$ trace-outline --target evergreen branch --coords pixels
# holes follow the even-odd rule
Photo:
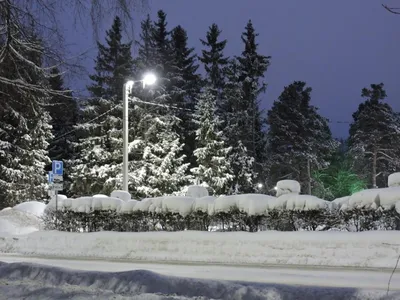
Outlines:
[[[85,123],[85,124],[89,124],[94,122],[95,121],[108,114],[112,111],[119,107],[120,106],[116,106],[112,108],[96,117],[86,122]],[[65,133],[60,136],[54,138],[53,141],[54,142],[59,140],[65,137],[66,136],[70,135],[70,134],[75,132],[79,129],[74,129],[70,131]],[[101,122],[100,124],[102,124]]]

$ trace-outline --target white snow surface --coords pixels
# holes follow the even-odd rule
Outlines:
[[[400,172],[396,173],[394,173],[389,175],[388,178],[388,186],[391,187],[399,187],[400,185]]]
[[[335,204],[334,205],[340,209],[343,205],[344,205],[348,206],[349,202],[350,196],[344,196],[346,197],[337,198],[331,202]]]
[[[350,299],[357,300],[368,300],[399,299],[400,295],[396,281],[393,289],[386,298],[386,291],[382,288],[373,289],[377,285],[370,277],[382,279],[386,274],[359,274],[359,276],[372,284],[366,288],[358,288],[352,287],[356,281],[353,275],[343,272],[338,273],[344,277],[336,275],[332,272],[295,270],[269,270],[257,269],[251,270],[250,274],[258,275],[258,279],[266,279],[266,282],[222,281],[218,280],[185,278],[189,274],[194,274],[191,270],[172,272],[172,276],[156,273],[147,269],[129,269],[124,272],[111,273],[109,267],[104,272],[73,270],[54,266],[25,263],[0,263],[0,299],[114,299],[153,300],[232,300],[279,300],[286,299],[309,300],[325,299],[336,300]],[[208,276],[220,276],[225,277],[228,271],[231,278],[241,273],[242,268],[226,270],[220,267],[211,268],[209,272],[202,272]],[[183,266],[155,266],[156,270],[180,270]],[[304,284],[292,284],[294,278],[300,278],[302,274]],[[318,285],[323,277],[328,277],[328,286]],[[109,266],[116,263],[92,262],[91,265],[95,264]],[[346,279],[346,286],[339,285]],[[244,270],[244,274],[249,274],[249,270]],[[180,274],[184,277],[177,277],[176,273]],[[340,282],[335,288],[336,280]],[[194,267],[197,271],[200,267]]]
[[[199,211],[204,213],[208,213],[210,215],[214,214],[214,209],[215,197],[213,196],[206,196],[204,197],[198,198],[195,200],[194,207],[194,211]]]
[[[273,209],[286,210],[317,210],[328,209],[333,206],[330,202],[308,195],[300,195],[296,193],[291,193],[282,195],[278,198],[271,196],[260,194],[246,194],[214,197],[208,196],[196,198],[185,196],[168,196],[151,198],[147,198],[140,201],[134,200],[130,200],[126,201],[118,198],[99,195],[92,197],[82,197],[75,199],[62,199],[58,201],[58,207],[77,212],[84,212],[89,213],[96,210],[111,210],[124,213],[130,213],[136,211],[144,211],[165,213],[167,212],[178,213],[185,216],[194,211],[199,211],[206,212],[211,215],[215,213],[227,212],[232,208],[236,208],[250,215],[259,215],[264,214]],[[55,199],[51,200],[46,209],[55,209]]]
[[[193,211],[193,207],[195,202],[195,198],[191,197],[177,196],[172,196],[168,197],[164,197],[162,201],[162,211],[165,212],[179,213],[181,215],[185,217]]]
[[[197,185],[193,185],[188,187],[186,192],[186,196],[196,198],[200,198],[209,196],[209,194],[207,188],[203,186]]]
[[[0,236],[19,235],[27,234],[33,232],[40,230],[41,226],[41,220],[34,214],[19,209],[13,208],[3,209],[0,213]],[[24,207],[28,208],[29,206]]]
[[[15,206],[14,209],[19,210],[19,211],[32,214],[38,217],[41,217],[43,214],[46,207],[46,204],[36,201],[31,201],[27,202],[21,203]]]
[[[278,197],[285,194],[289,193],[293,193],[300,194],[301,190],[301,188],[300,183],[294,180],[281,180],[280,182],[279,180],[276,186],[277,191],[276,196]]]
[[[400,253],[400,231],[342,232],[329,231],[325,232],[282,232],[270,231],[254,233],[240,232],[202,232],[198,231],[122,233],[118,232],[74,233],[51,231],[38,231],[15,238],[8,236],[0,239],[0,253],[13,253],[26,256],[75,258],[118,259],[130,261],[155,262],[196,263],[202,264],[253,265],[259,266],[268,265],[281,265],[333,266],[354,267],[393,268]]]
[[[363,190],[354,194],[350,196],[349,203],[349,207],[362,208],[377,208],[379,205],[379,193],[380,189],[369,189],[367,190]]]
[[[112,192],[110,196],[116,198],[118,198],[124,201],[128,201],[131,200],[131,196],[129,192],[124,191],[120,190],[116,190]]]
[[[388,188],[382,188],[363,190],[359,192],[355,193],[349,197],[345,197],[336,199],[333,202],[337,204],[342,210],[354,208],[366,208],[375,209],[379,207],[386,209],[391,209],[395,207],[396,203],[400,201],[400,187],[390,187]]]

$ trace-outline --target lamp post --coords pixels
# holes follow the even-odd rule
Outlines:
[[[123,181],[123,190],[129,193],[128,186],[128,172],[129,156],[128,158],[129,151],[128,147],[129,143],[129,125],[128,123],[129,119],[128,108],[129,94],[133,86],[137,82],[143,82],[143,89],[147,85],[152,85],[156,82],[157,78],[154,74],[149,73],[144,76],[142,80],[134,81],[127,81],[123,86],[123,165],[122,169]]]

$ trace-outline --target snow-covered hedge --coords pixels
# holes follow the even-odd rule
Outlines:
[[[58,209],[81,213],[90,213],[96,211],[111,211],[123,214],[129,214],[137,211],[155,213],[177,213],[184,217],[192,213],[200,211],[209,215],[213,215],[217,213],[226,213],[233,209],[237,209],[251,216],[262,215],[272,210],[293,210],[298,211],[321,210],[328,210],[334,208],[331,202],[326,201],[313,196],[292,193],[285,194],[277,198],[272,196],[257,194],[247,194],[215,197],[208,196],[197,198],[185,196],[171,196],[151,198],[147,198],[140,201],[134,200],[123,200],[118,197],[110,197],[103,195],[96,195],[92,197],[82,197],[75,199],[69,199],[62,196],[58,198]],[[54,210],[56,206],[56,202],[53,198],[48,205],[46,210]]]
[[[76,199],[60,199],[58,205],[59,210],[55,213],[54,202],[50,202],[46,210],[45,221],[49,229],[58,229],[66,231],[87,231],[91,232],[104,230],[125,231],[146,231],[163,230],[167,231],[188,230],[204,230],[241,231],[278,230],[285,231],[308,230],[337,230],[362,231],[376,229],[400,229],[400,216],[395,209],[389,209],[365,207],[348,207],[349,199],[338,199],[332,202],[328,202],[312,196],[293,194],[286,194],[277,198],[265,195],[250,194],[246,195],[223,196],[216,198],[209,196],[199,198],[185,197],[161,197],[144,199],[140,201],[133,200],[125,201],[118,198],[101,195],[92,197],[84,197]],[[358,204],[356,195],[353,202]],[[371,194],[371,199],[377,198]]]

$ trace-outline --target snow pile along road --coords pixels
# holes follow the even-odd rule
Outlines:
[[[165,276],[142,270],[114,273],[77,271],[31,264],[21,263],[8,264],[0,262],[0,295],[1,299],[86,299],[90,298],[103,299],[116,299],[189,300],[221,299],[252,300],[268,299],[273,300],[285,299],[312,300],[328,299],[333,300],[351,299],[358,300],[399,299],[400,292],[396,291],[391,292],[387,298],[385,290],[360,290],[352,288],[334,288],[309,286],[296,286],[273,284],[251,283],[203,280]]]
[[[0,235],[13,235],[26,234],[40,230],[42,223],[40,218],[43,214],[46,204],[34,201],[22,203],[12,208],[6,208],[0,211]]]
[[[384,231],[353,233],[349,232],[279,232],[271,231],[254,233],[236,232],[202,232],[196,231],[127,233],[109,232],[87,233],[73,233],[49,231],[45,232],[36,232],[16,238],[8,237],[0,239],[0,253],[15,253],[23,255],[80,258],[116,259],[131,261],[194,263],[207,263],[237,265],[295,265],[361,267],[393,268],[400,253],[400,231]]]

